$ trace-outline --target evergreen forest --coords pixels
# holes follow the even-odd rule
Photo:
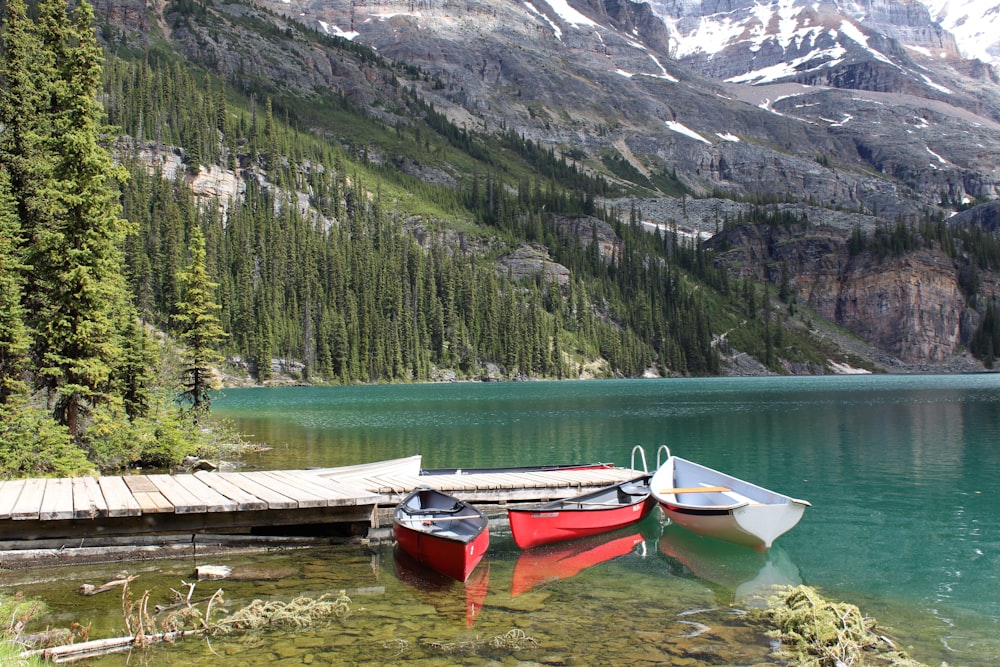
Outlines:
[[[202,427],[220,371],[264,384],[280,374],[287,381],[337,384],[442,380],[713,375],[723,371],[723,357],[737,349],[777,372],[783,359],[821,363],[831,352],[795,324],[792,297],[777,285],[735,279],[714,264],[706,245],[668,230],[643,228],[638,211],[621,211],[602,203],[612,196],[684,190],[667,172],[629,181],[621,163],[607,159],[604,170],[581,168],[561,154],[509,131],[477,132],[456,125],[420,97],[418,84],[431,78],[417,68],[387,61],[366,47],[301,29],[294,38],[316,41],[384,83],[391,97],[391,113],[376,114],[340,90],[304,99],[247,74],[224,77],[157,42],[137,47],[101,23],[84,0],[69,11],[61,0],[5,0],[0,85],[0,475],[60,475],[141,465],[164,466],[211,446]],[[562,281],[540,271],[526,278],[505,267],[501,259],[525,244],[569,272]],[[212,177],[239,191],[235,197],[196,195],[192,182]],[[426,164],[450,166],[451,179],[419,178],[405,167],[419,156]],[[205,5],[174,3],[171,15],[178,25],[203,18]],[[997,318],[993,311],[980,344],[996,350]],[[778,224],[764,208],[745,224]]]

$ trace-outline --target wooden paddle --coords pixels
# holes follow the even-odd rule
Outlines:
[[[704,487],[687,487],[669,488],[659,491],[660,494],[700,493],[719,492],[728,492],[732,490],[728,487],[718,486],[706,486]]]

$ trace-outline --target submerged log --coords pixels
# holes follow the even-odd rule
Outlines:
[[[110,581],[101,586],[96,586],[85,583],[80,586],[80,594],[91,596],[111,590],[116,589],[129,583],[138,577],[133,575]]]
[[[226,579],[232,572],[232,568],[227,566],[211,565],[196,566],[196,575],[198,580],[213,580]]]

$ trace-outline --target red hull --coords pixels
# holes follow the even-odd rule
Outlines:
[[[475,568],[464,583],[457,582],[454,578],[443,574],[419,563],[402,548],[398,547],[394,550],[394,556],[396,575],[400,580],[413,588],[421,602],[434,606],[438,613],[447,618],[464,619],[465,627],[471,628],[482,611],[489,590],[490,574],[489,561],[481,567]]]
[[[467,542],[447,539],[397,525],[395,529],[395,538],[402,549],[419,562],[441,573],[464,583],[484,556],[489,544],[489,534],[487,530],[482,531],[474,540]]]
[[[417,561],[443,574],[463,582],[467,580],[472,571],[484,556],[489,544],[488,522],[479,510],[447,494],[423,487],[409,494],[397,507],[394,517],[394,534],[398,545]]]
[[[620,489],[636,482],[628,482],[583,495],[526,508],[510,508],[508,512],[512,534],[517,545],[522,549],[526,549],[550,543],[586,537],[610,531],[637,523],[648,515],[657,502],[648,491],[648,483],[644,487],[647,493],[627,495],[625,501],[621,499],[622,493]]]
[[[643,542],[642,534],[637,533],[618,538],[599,542],[595,546],[594,539],[550,548],[523,552],[519,557],[514,568],[511,590],[511,596],[517,596],[545,583],[574,576],[584,569],[629,554],[639,544]]]

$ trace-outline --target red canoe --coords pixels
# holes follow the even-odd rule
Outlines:
[[[398,545],[416,560],[441,573],[463,582],[467,580],[472,571],[484,556],[489,544],[488,520],[478,509],[445,493],[423,486],[413,491],[397,506],[394,516],[394,534]]]
[[[538,586],[574,576],[586,568],[629,554],[644,541],[641,534],[635,533],[612,539],[608,539],[602,536],[542,549],[535,549],[522,552],[519,556],[514,568],[511,589],[511,596],[515,597]]]
[[[508,509],[511,530],[515,541],[520,548],[525,549],[554,542],[579,538],[606,532],[636,523],[648,515],[656,503],[650,492],[649,475],[572,497],[532,506]]]

